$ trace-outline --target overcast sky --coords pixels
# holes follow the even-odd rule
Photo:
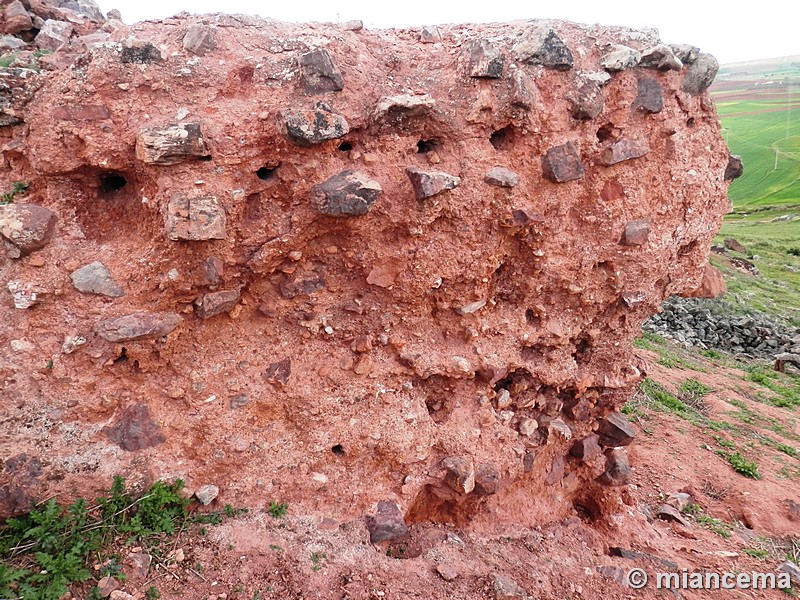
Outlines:
[[[277,2],[260,0],[98,0],[103,12],[118,7],[126,23],[168,17],[182,11],[197,13],[223,12],[252,14],[288,21],[324,21],[335,22],[361,18],[367,27],[380,28],[463,22],[500,22],[509,20],[535,18],[555,18],[587,23],[659,28],[663,42],[671,43],[690,43],[712,53],[723,63],[796,54],[800,54],[800,37],[797,32],[799,11],[797,3],[784,0],[741,3],[708,0],[678,1],[552,0],[548,2],[496,0],[340,0],[300,0]]]

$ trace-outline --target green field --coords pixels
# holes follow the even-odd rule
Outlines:
[[[744,92],[729,91],[721,92],[717,98],[717,106],[724,129],[723,133],[732,152],[742,156],[745,166],[745,175],[732,183],[729,192],[735,206],[770,206],[778,204],[800,204],[800,86],[788,86],[785,98],[746,99]],[[736,100],[727,100],[731,96],[736,96]]]
[[[792,324],[800,327],[800,66],[800,62],[784,60],[779,66],[773,61],[760,61],[720,70],[721,79],[711,89],[722,124],[724,136],[732,153],[741,155],[744,163],[744,175],[730,184],[729,194],[734,206],[732,213],[727,216],[716,242],[721,245],[725,238],[734,238],[745,246],[747,253],[729,252],[727,256],[712,254],[711,262],[723,272],[728,288],[726,299],[734,310],[745,312],[754,309],[779,317]],[[731,263],[730,257],[747,258],[757,266],[760,275],[755,276]]]

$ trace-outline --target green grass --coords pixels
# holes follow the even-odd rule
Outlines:
[[[12,188],[10,191],[0,194],[0,205],[7,204],[13,202],[16,196],[25,192],[29,189],[29,183],[17,181],[12,183]]]
[[[720,519],[714,518],[707,515],[699,504],[691,503],[684,508],[682,512],[691,516],[702,526],[727,539],[731,537],[732,529],[731,525]]]
[[[761,479],[758,466],[755,462],[748,460],[737,451],[733,452],[729,452],[722,450],[717,450],[715,453],[725,459],[730,465],[734,471],[746,477],[753,479]]]
[[[158,555],[162,546],[188,524],[201,521],[190,517],[187,508],[190,501],[181,494],[183,482],[177,479],[174,483],[156,482],[141,496],[133,496],[127,489],[123,478],[116,476],[107,494],[90,502],[80,499],[68,506],[59,505],[54,497],[39,504],[29,514],[0,523],[0,597],[24,600],[57,600],[67,592],[71,585],[88,581],[94,577],[90,564],[102,561],[104,557],[114,558],[111,549],[117,544],[145,546],[151,554]],[[117,559],[108,563],[98,576],[121,575]],[[152,586],[145,593],[146,600],[156,600],[159,591]],[[98,595],[95,589],[89,596]]]
[[[288,504],[282,503],[277,503],[273,501],[270,501],[267,511],[269,515],[276,519],[282,518],[287,514],[288,510]]]
[[[787,408],[800,406],[800,377],[792,375],[779,373],[762,366],[758,366],[751,368],[746,378],[747,380],[754,382],[770,390],[773,394],[765,397],[766,401],[770,404],[775,406]]]

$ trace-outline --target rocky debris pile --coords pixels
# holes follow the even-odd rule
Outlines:
[[[62,48],[77,48],[109,40],[121,19],[118,10],[110,11],[107,20],[94,0],[1,0],[0,6],[0,64],[6,67],[34,70],[58,67],[47,56]]]
[[[17,29],[22,41],[35,44],[44,31],[62,36],[40,72],[1,68],[0,189],[28,187],[1,211],[3,312],[0,339],[15,341],[2,372],[10,411],[4,423],[25,422],[25,437],[0,436],[0,455],[27,455],[41,461],[35,477],[0,476],[0,486],[26,482],[16,499],[34,491],[91,493],[118,473],[182,477],[201,500],[255,505],[266,496],[340,518],[368,516],[373,539],[387,541],[421,520],[465,524],[482,519],[532,525],[570,515],[576,502],[594,506],[631,479],[626,449],[636,434],[618,410],[638,386],[643,371],[629,344],[667,295],[694,293],[708,277],[707,249],[727,207],[728,157],[713,103],[705,92],[716,71],[716,60],[692,47],[663,45],[654,33],[550,21],[383,31],[328,25],[295,25],[236,15],[208,15],[126,26],[112,18],[87,40],[81,24]],[[35,14],[41,5],[31,0],[9,14]],[[77,20],[98,25],[102,18],[92,13]],[[53,417],[70,426],[42,429]],[[68,0],[69,6],[88,7],[86,0]]]
[[[664,302],[663,311],[650,317],[642,326],[643,331],[655,333],[683,344],[704,349],[713,349],[760,358],[771,358],[780,353],[800,353],[800,328],[793,328],[782,324],[767,315],[757,312],[746,315],[737,314],[724,300],[714,299],[671,297]]]

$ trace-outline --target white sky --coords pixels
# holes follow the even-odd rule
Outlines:
[[[555,18],[587,23],[658,28],[665,43],[690,43],[716,56],[721,63],[800,54],[800,37],[797,32],[800,9],[794,0],[739,3],[732,0],[692,0],[685,2],[670,0],[552,0],[548,2],[497,0],[300,0],[277,2],[263,0],[98,0],[102,10],[119,9],[126,23],[168,17],[182,11],[197,13],[220,12],[254,14],[286,21],[304,21],[335,22],[361,18],[367,27],[381,28],[464,22],[495,22],[533,18]]]

